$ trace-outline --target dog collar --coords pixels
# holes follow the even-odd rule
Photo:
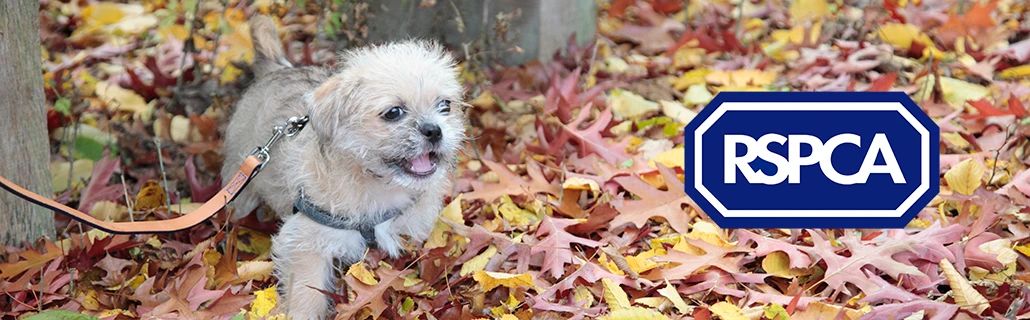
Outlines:
[[[347,230],[354,230],[359,232],[365,240],[367,245],[372,246],[376,246],[375,237],[375,226],[381,223],[400,215],[401,210],[391,210],[374,215],[373,219],[353,219],[346,216],[334,215],[330,212],[319,207],[310,201],[302,189],[294,204],[293,213],[300,213],[319,224],[336,229]]]

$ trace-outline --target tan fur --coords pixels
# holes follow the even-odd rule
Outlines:
[[[236,219],[265,203],[284,219],[283,225],[273,240],[273,257],[284,298],[282,305],[293,319],[322,319],[329,313],[329,300],[311,287],[333,291],[333,259],[349,264],[361,258],[367,248],[359,232],[323,226],[302,215],[292,215],[292,206],[301,187],[314,204],[335,214],[363,221],[377,221],[375,213],[400,209],[403,214],[375,226],[377,247],[394,257],[402,253],[402,234],[418,244],[426,239],[439,213],[445,193],[449,189],[449,176],[464,138],[464,116],[460,107],[463,94],[452,58],[437,45],[427,42],[409,41],[357,49],[343,53],[339,69],[333,70],[312,67],[296,68],[288,67],[271,19],[252,19],[255,47],[259,52],[255,68],[263,71],[241,99],[227,129],[223,176],[230,174],[242,158],[268,138],[272,127],[293,116],[308,115],[312,118],[307,128],[295,137],[286,138],[272,150],[270,163],[233,203]],[[436,171],[425,177],[415,177],[396,165],[396,159],[408,159],[431,151],[438,155]],[[436,145],[431,145],[418,129],[422,123],[435,123],[441,128],[442,140]],[[394,105],[403,105],[409,112],[400,121],[390,122],[380,118],[385,111]],[[441,98],[453,101],[450,113],[444,114],[436,107]]]

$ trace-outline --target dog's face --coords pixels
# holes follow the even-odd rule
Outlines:
[[[457,154],[464,140],[464,110],[462,98],[463,93],[453,59],[436,44],[412,41],[359,49],[344,54],[340,71],[312,92],[310,101],[312,126],[318,135],[321,148],[332,148],[353,155],[366,173],[389,179],[395,183],[416,189],[434,185],[455,165]]]

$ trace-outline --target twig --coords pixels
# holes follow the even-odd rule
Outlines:
[[[164,192],[165,194],[165,203],[167,210],[171,210],[170,205],[170,198],[167,180],[167,177],[163,162],[163,157],[161,147],[161,143],[160,138],[156,137],[155,136],[154,141],[157,149],[157,153],[159,162],[159,168],[161,173]]]
[[[129,216],[130,221],[134,222],[134,215],[133,204],[130,199],[125,181],[124,176],[124,170],[120,165],[120,170],[119,175],[123,189],[123,193],[128,210]]]
[[[196,1],[192,13],[186,12],[187,17],[187,21],[189,24],[189,31],[187,39],[184,43],[182,51],[182,55],[179,66],[179,73],[177,77],[176,84],[172,99],[172,107],[173,109],[178,106],[179,99],[177,97],[182,88],[185,71],[184,69],[186,60],[192,53],[195,50],[194,45],[194,38],[196,29],[197,15],[199,8],[200,1]]]
[[[1001,150],[1009,143],[1009,139],[1011,138],[1014,131],[1015,131],[1013,127],[1014,123],[1010,124],[1006,127],[1006,135],[1001,146],[994,150],[993,164],[992,165],[991,175],[987,182],[988,184],[992,183],[996,173],[998,164],[998,159],[1000,155]]]

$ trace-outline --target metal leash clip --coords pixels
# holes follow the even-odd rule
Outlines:
[[[259,146],[254,149],[251,154],[256,157],[261,161],[255,171],[255,173],[263,169],[270,159],[270,148],[284,136],[289,137],[295,136],[297,134],[304,128],[309,121],[309,116],[298,117],[294,117],[290,117],[283,125],[277,125],[273,127],[273,134],[267,142],[263,146]]]

